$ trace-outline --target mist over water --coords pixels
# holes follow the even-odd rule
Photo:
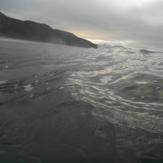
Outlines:
[[[142,49],[134,49],[121,46],[114,46],[103,44],[99,45],[98,49],[89,49],[57,45],[22,41],[0,39],[0,44],[0,162],[5,163],[21,162],[22,163],[33,163],[37,162],[46,163],[61,162],[116,163],[159,163],[163,162],[163,57],[163,53]]]

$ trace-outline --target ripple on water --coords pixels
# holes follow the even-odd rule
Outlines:
[[[158,77],[148,74],[141,74],[135,73],[137,74],[131,74],[121,78],[117,80],[110,84],[110,86],[114,89],[113,92],[115,95],[119,96],[124,99],[131,100],[129,99],[139,100],[137,101],[143,100],[149,103],[157,102],[162,103],[163,103],[163,90],[161,89],[163,85],[163,79],[159,79],[156,84],[152,81]]]
[[[161,112],[163,104],[163,89],[162,91],[163,83],[163,79],[159,78],[159,81],[157,76],[151,75],[150,73],[146,73],[142,74],[143,73],[135,72],[137,73],[132,73],[125,76],[120,77],[110,76],[106,76],[100,79],[101,74],[93,78],[78,78],[78,82],[76,82],[76,78],[73,76],[69,79],[69,83],[71,87],[72,94],[76,99],[84,101],[93,105],[96,109],[92,111],[92,115],[109,121],[113,123],[127,126],[132,127],[140,127],[149,131],[155,132],[159,132],[163,133],[162,127],[163,121]],[[152,82],[157,79],[157,83]],[[101,82],[99,84],[99,78]]]

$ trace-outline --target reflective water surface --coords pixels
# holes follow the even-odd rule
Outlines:
[[[48,44],[12,40],[0,39],[0,162],[5,163],[52,163],[56,162],[109,163],[163,163],[163,57],[163,53],[159,52],[154,52],[142,49],[133,49],[120,46],[112,46],[100,45],[98,49],[88,49]]]

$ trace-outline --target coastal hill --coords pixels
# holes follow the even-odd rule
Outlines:
[[[51,43],[58,44],[73,46],[81,47],[90,48],[90,47],[97,48],[97,44],[93,44],[93,43],[87,40],[80,38],[69,32],[63,31],[56,29],[54,29],[49,26],[45,24],[38,23],[31,21],[23,21],[16,19],[15,19],[8,17],[2,13],[0,11],[0,36],[17,39],[21,39],[25,40],[36,41]]]

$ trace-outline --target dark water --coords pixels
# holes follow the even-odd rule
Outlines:
[[[0,39],[0,44],[0,163],[66,163],[64,162],[81,163],[163,163],[163,53],[146,51],[147,50],[137,50],[116,46],[112,47],[102,45],[97,49],[87,49],[56,45]]]

